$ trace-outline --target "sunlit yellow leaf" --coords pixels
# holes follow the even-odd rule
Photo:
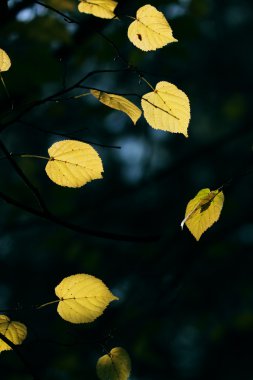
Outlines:
[[[218,220],[223,206],[224,200],[224,195],[222,191],[218,190],[211,191],[208,188],[200,190],[194,198],[188,203],[185,214],[185,217],[181,224],[181,228],[185,224],[196,239],[199,240],[202,234]]]
[[[118,3],[118,2],[110,0],[81,0],[78,6],[78,10],[82,13],[91,14],[97,17],[108,19],[111,19],[115,17],[114,11]]]
[[[136,105],[122,96],[107,93],[100,91],[94,90],[90,90],[91,94],[95,97],[102,103],[106,105],[111,108],[121,111],[125,113],[130,117],[135,125],[137,121],[140,117],[142,112],[141,111]]]
[[[20,345],[25,339],[27,335],[27,329],[25,325],[19,322],[15,321],[11,321],[10,318],[5,315],[0,315],[0,333],[3,335],[14,344],[16,345]],[[12,348],[0,338],[0,352],[6,350],[12,350]]]
[[[136,20],[131,23],[128,29],[128,38],[135,46],[144,51],[157,50],[155,49],[161,48],[169,43],[178,41],[173,37],[171,28],[162,12],[158,11],[154,6],[149,5],[145,5],[138,9],[136,16]]]
[[[86,274],[77,274],[64,278],[61,282],[55,289],[55,293],[60,299],[57,310],[60,315],[63,319],[72,323],[86,323],[91,322],[101,315],[110,302],[119,298],[115,297],[101,280],[93,276]]]
[[[88,144],[79,141],[71,140],[65,140],[54,143],[49,149],[48,152],[50,158],[45,169],[47,174],[52,181],[61,186],[72,187],[80,187],[90,181],[102,178],[103,169],[102,162],[97,152]]]
[[[144,95],[142,98],[141,104],[143,109],[145,118],[151,127],[158,129],[175,133],[181,133],[188,137],[187,131],[190,119],[190,107],[189,100],[186,94],[174,85],[168,82],[164,81],[157,83],[155,90]]]
[[[100,380],[127,380],[129,377],[131,369],[131,361],[129,356],[125,349],[119,347],[115,347],[107,354],[99,358],[96,368],[98,376]]]
[[[11,61],[9,57],[6,52],[2,49],[0,49],[0,72],[8,71],[11,65]]]

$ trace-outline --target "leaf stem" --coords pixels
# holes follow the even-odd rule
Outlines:
[[[49,305],[60,302],[60,299],[56,299],[58,300],[51,301],[36,307],[37,311],[38,310]]]
[[[4,88],[6,94],[11,104],[11,111],[13,111],[14,107],[13,102],[12,102],[10,94],[6,85],[2,76],[1,71],[0,72],[0,78]]]
[[[5,336],[4,334],[0,333],[0,339],[8,345],[16,354],[23,363],[25,368],[26,368],[27,373],[31,375],[33,379],[34,380],[40,380],[40,377],[38,376],[30,362],[29,362],[23,354],[20,348]]]
[[[79,99],[77,98],[83,97],[88,95],[92,95],[91,94],[90,92],[86,92],[88,93],[84,93],[79,95],[74,96],[74,99]]]
[[[49,161],[50,159],[50,157],[41,156],[39,155],[26,154],[23,154],[19,155],[19,157],[26,158],[34,158],[43,159]]]
[[[140,76],[140,79],[144,81],[154,92],[155,90],[155,88],[142,76]]]

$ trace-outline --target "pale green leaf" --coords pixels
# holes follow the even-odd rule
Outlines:
[[[111,94],[104,92],[96,90],[90,90],[91,94],[95,97],[102,103],[106,105],[111,108],[121,111],[125,113],[130,117],[134,124],[136,124],[136,123],[140,117],[142,112],[141,111],[137,106],[127,99],[122,96]]]
[[[218,220],[223,206],[224,200],[224,193],[218,189],[211,192],[209,188],[200,190],[194,198],[190,200],[186,208],[185,217],[181,224],[182,229],[185,223],[187,227],[196,239],[199,240],[202,234]]]
[[[48,151],[50,158],[45,169],[47,174],[52,181],[61,186],[72,187],[80,187],[90,181],[102,178],[103,168],[102,162],[98,154],[93,147],[88,144],[79,141],[71,140],[63,140],[55,143],[50,147]]]
[[[181,133],[188,137],[187,131],[190,119],[190,107],[189,100],[186,94],[174,85],[168,82],[164,81],[157,83],[155,90],[144,95],[142,98],[141,104],[143,109],[145,118],[151,127],[162,130],[174,133]]]
[[[107,354],[99,358],[96,368],[98,376],[100,380],[126,380],[129,378],[131,370],[131,361],[129,356],[125,349],[119,347],[115,347]]]
[[[154,6],[149,5],[145,5],[138,9],[136,16],[136,20],[131,23],[128,29],[128,38],[135,46],[144,51],[157,50],[155,49],[161,48],[169,43],[178,41],[173,37],[171,28],[162,12],[158,11]]]
[[[118,2],[111,0],[81,0],[78,6],[78,10],[82,13],[91,14],[97,17],[107,19],[111,19],[115,17],[114,11],[118,3]]]
[[[3,335],[11,342],[15,345],[21,345],[22,343],[25,339],[27,335],[27,329],[25,325],[17,321],[11,321],[10,318],[5,315],[0,315],[0,333]],[[12,348],[0,338],[0,352],[6,350],[12,350]]]
[[[77,274],[64,278],[61,282],[55,289],[56,296],[60,299],[57,310],[61,317],[65,320],[75,324],[92,322],[101,315],[110,302],[119,299],[114,296],[103,282],[99,279],[91,275],[85,274]]]
[[[2,49],[0,49],[0,72],[8,71],[11,65],[11,61],[7,53]]]

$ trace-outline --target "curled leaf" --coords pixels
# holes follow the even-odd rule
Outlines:
[[[136,20],[131,23],[128,29],[128,38],[135,46],[144,51],[148,51],[155,50],[161,48],[169,43],[178,41],[173,37],[171,28],[162,12],[158,11],[154,6],[149,5],[145,5],[138,9],[136,16]]]
[[[22,343],[25,339],[27,335],[27,329],[25,325],[17,321],[11,321],[10,318],[5,315],[0,315],[0,333],[3,335],[11,342],[15,345],[21,345]],[[0,352],[6,350],[12,350],[12,348],[5,342],[0,338]]]
[[[130,117],[134,124],[136,124],[136,123],[140,117],[142,112],[141,111],[136,105],[127,99],[122,96],[111,94],[104,92],[96,90],[90,90],[91,94],[101,102],[111,108],[121,111],[125,113]]]
[[[103,168],[102,162],[98,154],[93,147],[88,144],[79,141],[71,140],[63,140],[55,143],[49,148],[48,152],[50,158],[45,169],[47,174],[52,181],[61,186],[72,187],[80,187],[90,181],[102,178]]]
[[[126,350],[120,347],[115,347],[107,354],[99,358],[96,368],[98,376],[100,380],[128,380],[131,370],[131,361],[129,356]]]
[[[215,223],[219,219],[221,211],[223,206],[224,200],[224,195],[222,191],[218,190],[211,191],[208,188],[200,190],[197,194],[193,199],[189,201],[186,208],[185,217],[181,224],[182,229],[185,223],[187,227],[196,239],[199,240],[202,234]]]
[[[11,65],[11,61],[7,53],[2,49],[0,49],[0,72],[8,71]]]
[[[91,322],[101,315],[110,302],[119,299],[114,296],[103,282],[99,279],[91,275],[85,274],[77,274],[64,278],[61,282],[55,289],[56,296],[60,299],[57,310],[60,316],[65,320],[75,324]]]
[[[141,104],[143,109],[145,118],[151,127],[158,129],[175,133],[181,133],[188,137],[187,131],[190,119],[190,106],[188,97],[185,93],[169,82],[162,81],[157,84],[155,90],[144,95],[142,98]]]
[[[107,19],[111,19],[115,17],[114,11],[118,3],[118,2],[111,0],[81,0],[78,6],[78,10],[82,13],[91,14],[97,17]]]

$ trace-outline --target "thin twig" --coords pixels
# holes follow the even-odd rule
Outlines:
[[[74,18],[71,18],[65,14],[55,8],[54,8],[51,6],[36,0],[33,2],[37,4],[38,4],[44,7],[45,8],[50,10],[58,14],[63,17],[66,22],[70,23],[81,24],[78,21],[73,19]]]
[[[104,73],[114,73],[126,71],[129,71],[129,69],[106,69],[102,70],[95,70],[88,73],[76,82],[67,88],[58,91],[53,94],[46,97],[42,99],[34,101],[17,114],[17,115],[10,120],[4,123],[0,123],[0,132],[4,131],[7,128],[21,119],[24,115],[28,113],[36,107],[40,106],[48,102],[53,101],[57,101],[57,98],[73,90],[79,86],[79,85],[90,77],[94,75],[96,75]]]
[[[64,20],[69,23],[73,23],[77,25],[81,25],[81,23],[77,20],[67,15],[55,8],[42,2],[35,0],[34,2],[42,6],[47,9],[52,11],[57,14],[63,17]],[[110,39],[101,32],[99,31],[95,31],[95,33],[99,35],[101,37],[108,43],[112,46],[116,53],[118,58],[120,58],[123,63],[128,67],[129,67],[129,63],[128,62],[121,53],[118,48],[111,39]]]
[[[38,203],[42,211],[46,214],[50,213],[49,212],[42,197],[41,196],[38,190],[30,181],[26,176],[22,170],[15,161],[11,154],[10,153],[7,149],[4,143],[0,140],[0,148],[6,158],[10,163],[14,169],[17,174],[23,181],[30,190],[34,196]]]
[[[10,347],[15,353],[19,358],[24,365],[28,374],[34,379],[32,380],[39,380],[39,378],[37,374],[34,371],[31,364],[29,363],[21,351],[19,347],[12,342],[5,336],[1,333],[0,334],[0,339]]]
[[[119,96],[131,96],[136,97],[140,99],[142,99],[142,96],[136,93],[122,93],[114,92],[110,90],[104,90],[89,86],[79,85],[78,88],[83,89],[89,90],[93,90],[101,92],[103,92]]]
[[[71,135],[63,133],[57,132],[56,132],[38,127],[36,124],[36,126],[28,122],[22,121],[24,120],[19,120],[18,122],[23,125],[31,128],[36,129],[41,132],[52,135],[63,137],[71,139],[76,139],[76,137],[74,137]],[[78,137],[78,140],[83,142],[94,146],[98,146],[104,148],[117,149],[121,149],[121,146],[108,145],[97,143],[84,139],[82,139]]]
[[[3,78],[1,74],[1,71],[0,73],[0,79],[3,85],[3,87],[8,98],[9,99],[11,108],[9,112],[12,112],[14,108],[14,106],[11,96],[7,87]]]
[[[100,231],[88,229],[82,226],[71,223],[56,216],[51,213],[47,213],[43,211],[37,210],[31,207],[20,202],[6,194],[0,191],[0,196],[3,200],[9,204],[13,205],[29,213],[41,218],[49,221],[57,225],[62,226],[72,231],[85,235],[93,236],[95,237],[114,240],[117,241],[121,241],[141,243],[155,242],[159,240],[160,237],[156,235],[144,236],[137,236]]]
[[[78,88],[86,89],[89,90],[93,90],[108,93],[113,95],[122,96],[134,96],[148,103],[155,108],[164,112],[165,113],[178,120],[180,120],[179,118],[168,111],[156,105],[148,100],[149,99],[144,98],[145,95],[142,95],[144,96],[134,93],[116,93],[111,91],[107,91],[92,87],[88,86],[79,85]],[[165,101],[164,101],[162,97],[158,94],[158,95],[165,105],[166,107],[167,105]],[[153,87],[149,83],[149,87],[155,91]],[[145,79],[144,82],[147,83],[148,83],[145,78],[142,77],[141,79]],[[61,101],[60,98],[59,101]]]

